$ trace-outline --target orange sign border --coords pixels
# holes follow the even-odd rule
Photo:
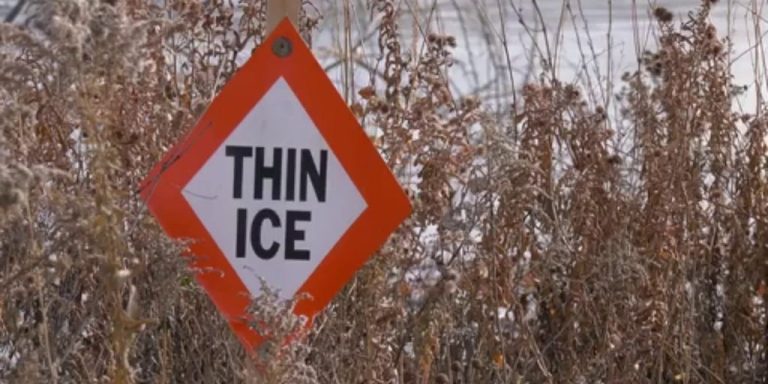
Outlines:
[[[231,78],[195,126],[150,172],[141,185],[141,196],[170,238],[190,240],[188,256],[192,256],[191,265],[196,271],[196,277],[247,349],[253,351],[260,343],[262,338],[246,324],[246,311],[251,299],[247,289],[183,196],[181,190],[281,76],[293,91],[366,202],[367,207],[335,245],[302,286],[296,294],[309,294],[311,299],[298,301],[295,313],[312,318],[327,305],[371,255],[376,252],[412,211],[409,199],[322,68],[291,23],[285,19]],[[281,58],[272,53],[273,42],[280,37],[288,38],[294,49],[288,57]]]

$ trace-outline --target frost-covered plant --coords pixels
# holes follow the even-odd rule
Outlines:
[[[362,88],[341,90],[412,199],[415,212],[307,330],[292,312],[294,302],[281,300],[268,288],[252,302],[252,324],[273,340],[255,355],[247,355],[186,267],[180,245],[169,242],[136,194],[137,185],[152,164],[187,130],[263,36],[263,1],[31,0],[24,26],[0,25],[0,382],[209,383],[213,382],[328,383],[720,382],[749,383],[768,381],[766,179],[765,110],[748,116],[733,112],[727,46],[707,18],[714,4],[707,0],[680,25],[663,9],[656,10],[659,49],[644,56],[641,70],[624,75],[624,91],[614,100],[620,110],[614,115],[587,95],[592,91],[558,78],[547,68],[520,86],[507,110],[491,110],[475,95],[455,95],[447,76],[459,38],[441,33],[425,15],[416,44],[401,35],[401,4],[388,0],[371,0],[366,4],[376,28],[373,59],[361,58],[356,51],[339,54],[349,67],[364,59],[371,81]],[[305,30],[318,24],[306,15],[301,24]]]

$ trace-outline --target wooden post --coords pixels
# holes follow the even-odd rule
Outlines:
[[[298,19],[302,1],[300,0],[267,0],[267,7],[266,34],[269,35],[280,22],[286,17],[298,28]]]

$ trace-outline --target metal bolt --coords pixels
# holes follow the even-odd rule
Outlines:
[[[289,56],[292,52],[292,43],[288,38],[284,37],[280,37],[275,40],[272,46],[273,53],[277,56],[283,58]]]

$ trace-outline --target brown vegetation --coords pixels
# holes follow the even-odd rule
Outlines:
[[[139,201],[135,188],[152,163],[189,127],[237,67],[237,57],[262,39],[263,4],[256,0],[198,2],[173,0],[162,6],[147,0],[107,1],[31,1],[35,8],[28,27],[0,26],[0,381],[18,383],[212,383],[216,382],[341,383],[768,383],[768,288],[768,231],[765,118],[762,109],[750,117],[732,112],[733,93],[725,47],[707,18],[712,2],[707,1],[680,26],[660,10],[658,51],[647,53],[641,70],[624,75],[625,87],[617,99],[622,114],[609,118],[605,107],[588,102],[579,86],[557,80],[548,71],[522,88],[515,110],[501,116],[484,107],[480,99],[453,95],[445,75],[456,38],[434,34],[424,36],[425,49],[417,56],[405,55],[392,0],[371,0],[369,9],[379,20],[380,73],[350,103],[412,195],[415,213],[322,314],[305,340],[261,356],[268,369],[248,358],[179,257],[180,246],[170,243]],[[296,327],[289,308],[267,293],[254,301],[254,313],[283,333]],[[305,15],[303,27],[316,25]]]

